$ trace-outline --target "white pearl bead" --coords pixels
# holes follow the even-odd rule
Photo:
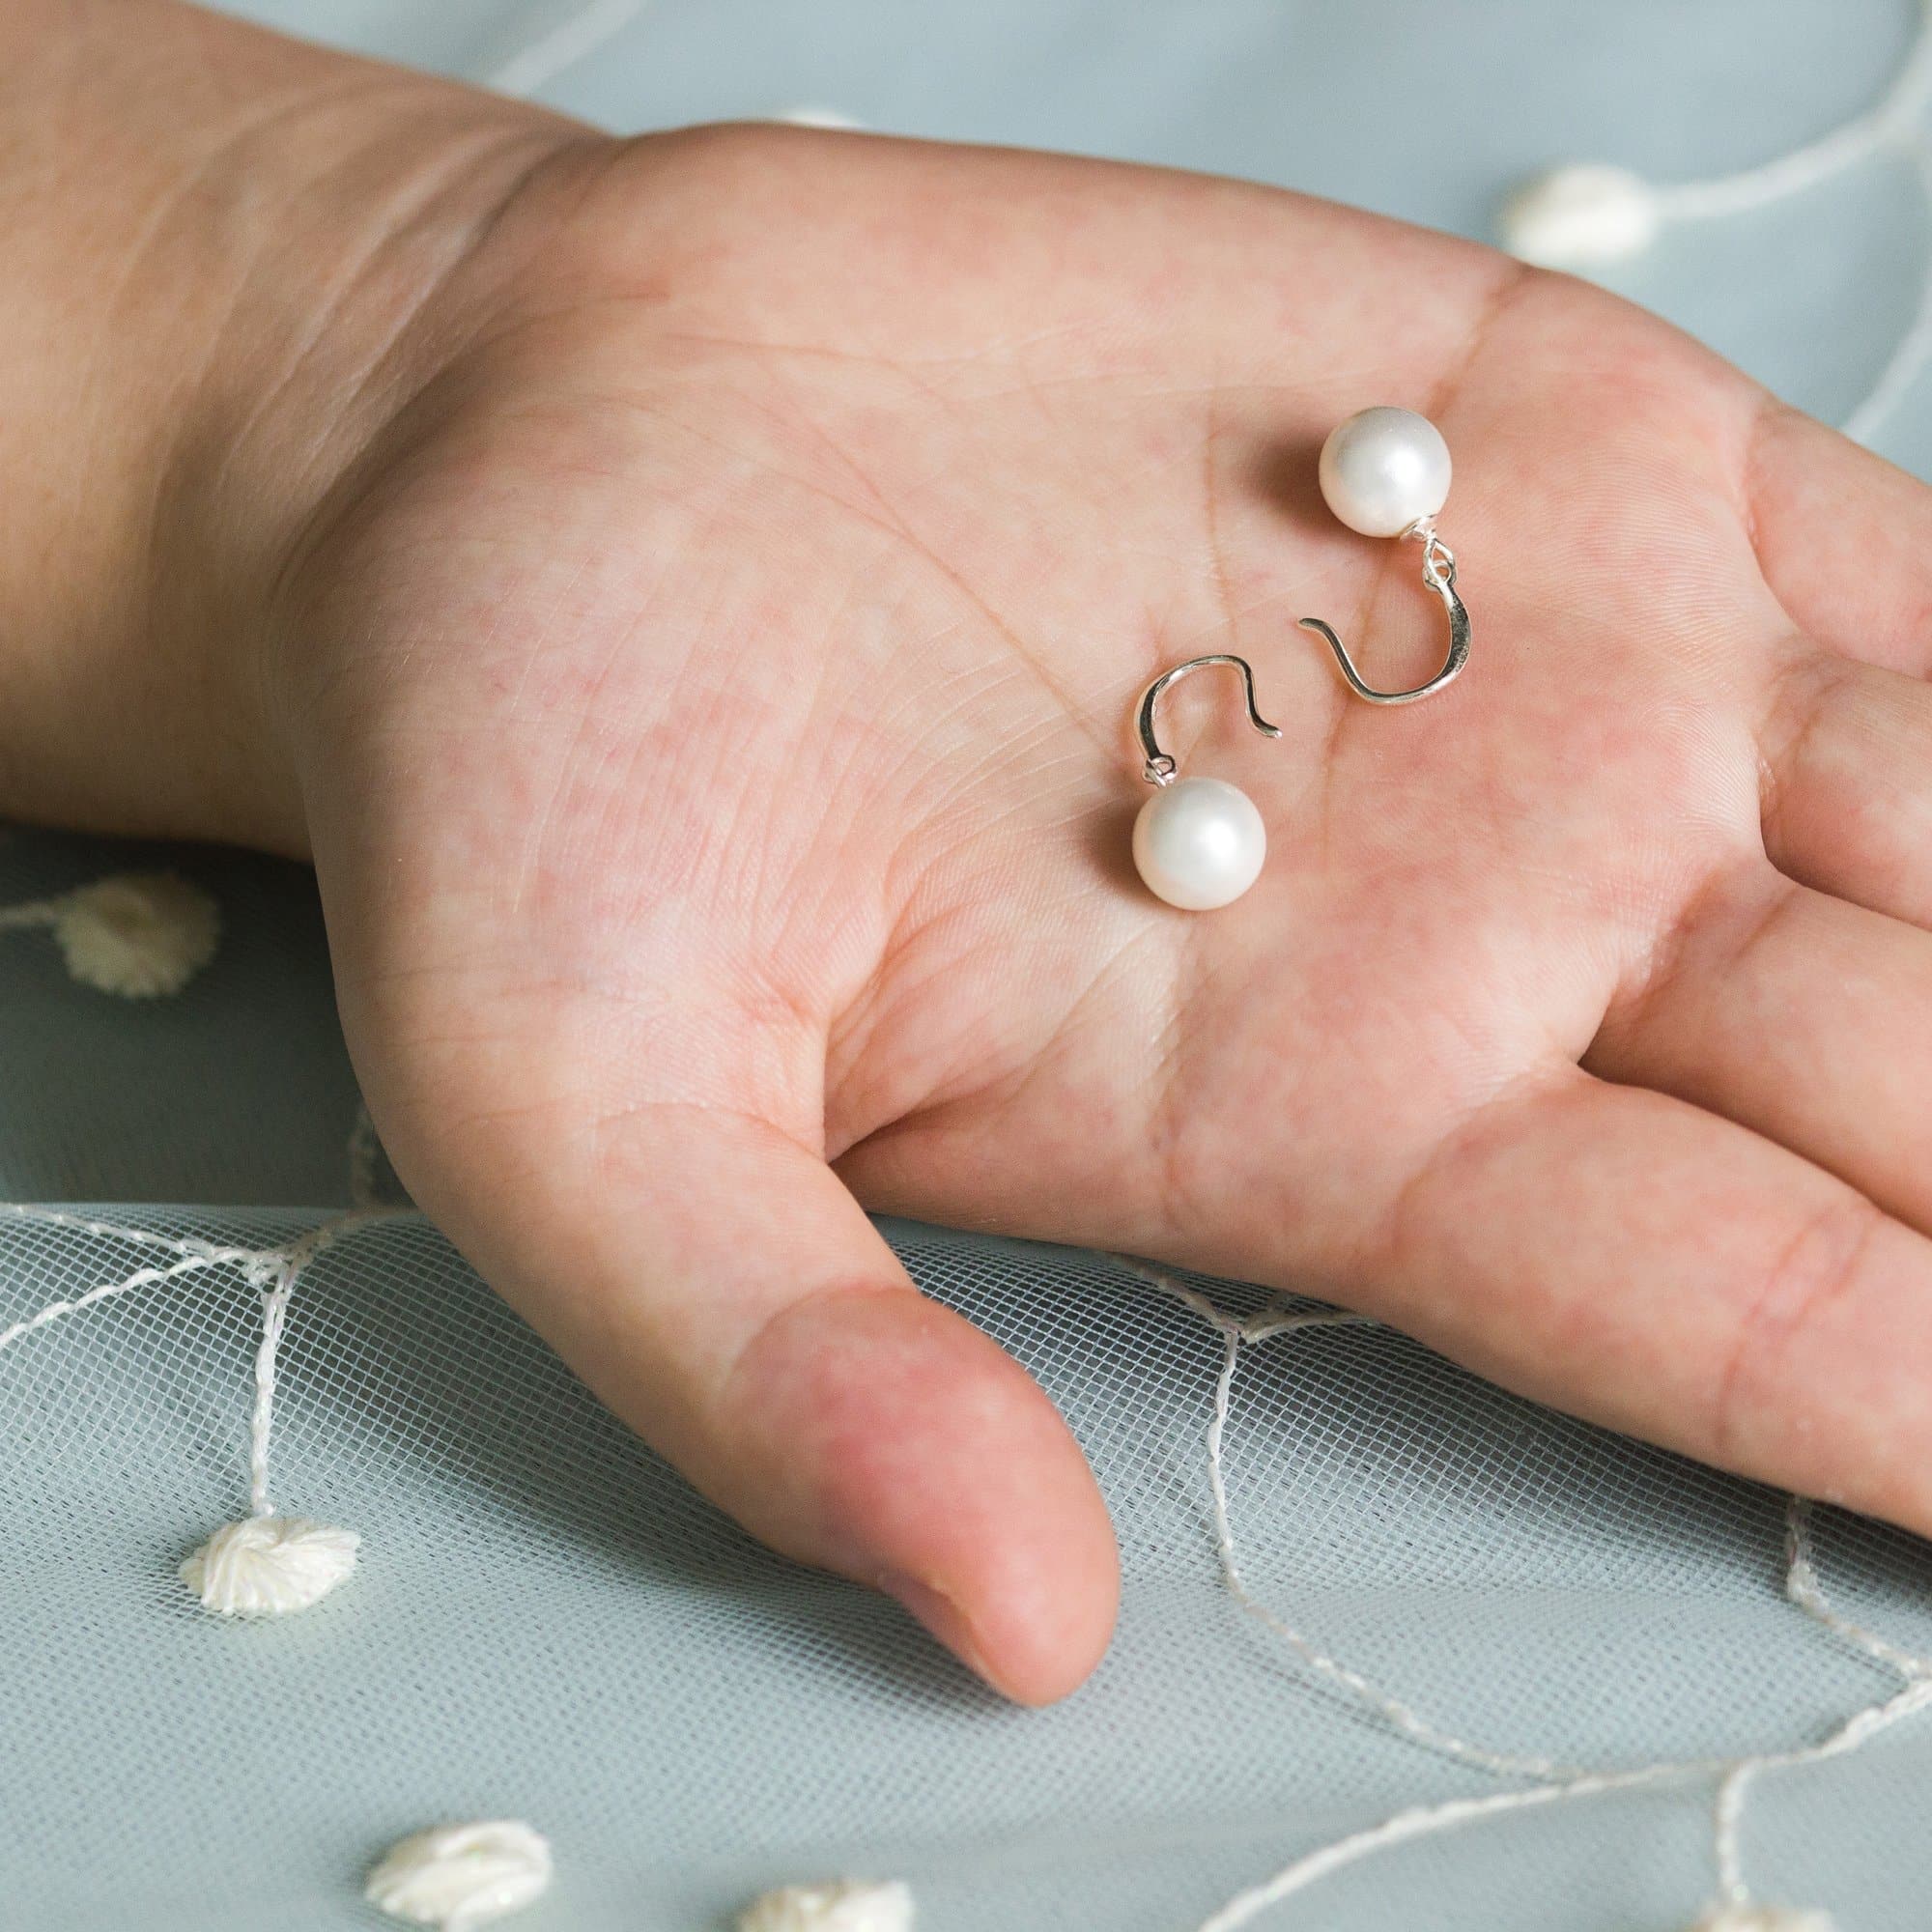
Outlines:
[[[1426,417],[1406,409],[1383,406],[1366,409],[1347,418],[1330,433],[1321,450],[1319,469],[1321,493],[1337,519],[1362,534],[1382,537],[1399,536],[1420,520],[1435,515],[1445,503],[1451,480],[1451,459],[1443,437]]]
[[[1266,838],[1264,821],[1252,801],[1236,786],[1212,778],[1186,778],[1156,790],[1140,810],[1133,830],[1133,854],[1138,870],[1151,891],[1171,905],[1186,910],[1208,910],[1227,905],[1244,894],[1258,877],[1265,858]]]

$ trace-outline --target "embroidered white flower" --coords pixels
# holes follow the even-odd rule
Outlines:
[[[228,1617],[281,1616],[307,1608],[334,1590],[355,1570],[359,1540],[355,1533],[298,1518],[265,1515],[223,1525],[179,1566],[181,1578],[210,1611]]]
[[[115,875],[84,886],[53,902],[49,909],[54,934],[72,978],[99,990],[138,1000],[178,993],[214,956],[220,923],[217,903],[203,889],[171,873]]]
[[[369,1873],[363,1893],[371,1903],[391,1916],[443,1932],[462,1932],[526,1907],[548,1889],[554,1866],[548,1841],[526,1824],[514,1821],[491,1821],[439,1827],[415,1834],[396,1844]]]
[[[784,1888],[762,1895],[739,1918],[738,1932],[911,1932],[915,1915],[911,1890],[902,1883],[843,1882],[835,1884]]]

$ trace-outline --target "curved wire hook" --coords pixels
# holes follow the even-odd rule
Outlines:
[[[1178,768],[1175,759],[1160,749],[1154,733],[1154,711],[1157,700],[1167,688],[1188,673],[1201,668],[1226,665],[1238,669],[1242,679],[1248,721],[1263,735],[1279,740],[1283,732],[1263,718],[1256,705],[1253,670],[1245,659],[1230,654],[1211,654],[1188,660],[1169,669],[1147,687],[1140,700],[1137,728],[1145,758],[1143,776],[1146,781],[1161,787],[1173,781]]]
[[[1365,683],[1348,651],[1332,628],[1320,618],[1302,618],[1299,625],[1323,637],[1332,649],[1345,679],[1356,696],[1371,703],[1385,706],[1406,704],[1431,696],[1450,684],[1466,665],[1470,646],[1470,626],[1467,612],[1456,591],[1456,564],[1454,555],[1430,527],[1411,531],[1424,542],[1423,581],[1442,599],[1450,627],[1450,648],[1445,664],[1435,676],[1411,690],[1385,693]]]

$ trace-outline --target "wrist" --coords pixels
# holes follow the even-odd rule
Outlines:
[[[289,751],[265,655],[274,587],[311,517],[425,382],[461,317],[477,242],[526,181],[562,152],[597,138],[550,115],[446,83],[321,52],[174,5],[118,4],[112,37],[93,31],[94,7],[28,0],[0,34],[14,78],[0,87],[0,210],[20,266],[0,328],[0,475],[10,487],[12,537],[0,556],[0,665],[11,696],[0,724],[0,813],[134,834],[230,839],[299,854],[307,845]]]
[[[307,856],[294,733],[301,723],[286,702],[276,604],[314,529],[369,482],[396,433],[462,343],[489,323],[497,252],[482,245],[537,181],[597,136],[467,90],[407,86],[367,112],[345,117],[332,102],[319,103],[300,133],[327,179],[298,179],[236,268],[236,291],[210,375],[177,431],[162,556],[156,559],[156,617],[185,657],[202,639],[242,732],[220,747],[224,820],[213,836]]]

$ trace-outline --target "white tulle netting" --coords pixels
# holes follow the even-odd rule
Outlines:
[[[0,1221],[0,1332],[92,1294],[0,1349],[0,1638],[14,1668],[0,1710],[0,1925],[46,1932],[126,1918],[165,1931],[367,1926],[362,1872],[396,1838],[440,1819],[526,1818],[555,1848],[554,1889],[516,1923],[601,1932],[714,1928],[767,1887],[868,1873],[911,1882],[925,1932],[1261,1925],[1684,1932],[1737,1889],[1755,1910],[1828,1911],[1841,1932],[1918,1925],[1932,1880],[1922,1792],[1932,1747],[1916,1654],[1932,1651],[1921,1546],[1829,1510],[1810,1517],[1790,1600],[1787,1500],[1514,1401],[1386,1332],[1221,1285],[1156,1279],[1113,1260],[895,1225],[889,1231],[923,1288],[985,1324],[1063,1403],[1101,1476],[1120,1529],[1127,1586],[1120,1640],[1093,1686],[1060,1710],[1027,1715],[999,1706],[888,1604],[753,1547],[615,1424],[416,1216],[347,1222],[318,1244],[316,1216],[147,1209],[16,1210]],[[289,1252],[307,1257],[282,1313],[268,1465],[274,1507],[358,1532],[360,1564],[326,1602],[275,1623],[211,1618],[176,1575],[186,1551],[250,1506],[265,1305]],[[1277,1903],[1248,1891],[1315,1854]],[[1736,1832],[1713,1835],[1714,1806],[1728,1784]]]

